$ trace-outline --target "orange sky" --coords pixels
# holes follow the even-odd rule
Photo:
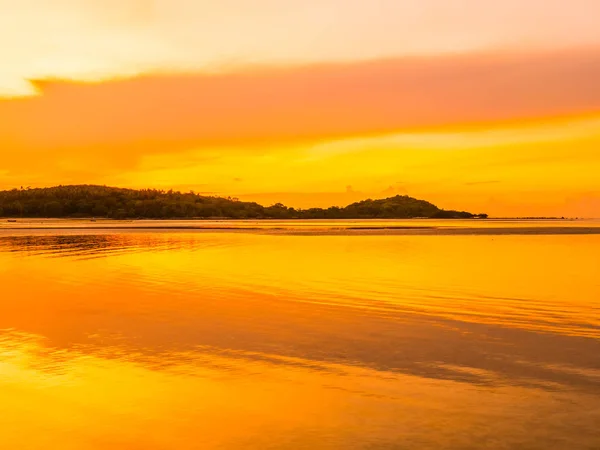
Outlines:
[[[228,195],[268,203],[279,201],[295,206],[325,206],[400,193],[430,200],[442,207],[487,212],[495,216],[528,215],[600,216],[600,36],[595,19],[600,16],[600,3],[595,0],[496,1],[486,0],[361,1],[309,0],[294,5],[274,0],[226,0],[222,1],[162,0],[0,0],[0,40],[13,43],[0,49],[0,188],[78,183],[96,183],[130,187],[161,187]]]

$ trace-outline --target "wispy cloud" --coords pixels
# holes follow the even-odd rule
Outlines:
[[[502,48],[531,49],[566,47],[583,47],[600,44],[597,27],[600,5],[597,0],[422,0],[416,1],[380,0],[376,2],[339,0],[307,0],[292,2],[273,0],[0,0],[0,41],[9,44],[0,46],[0,94],[26,94],[32,91],[25,79],[60,78],[76,80],[96,80],[161,71],[191,71],[222,70],[233,65],[262,63],[277,64],[367,60],[412,55],[453,54]]]
[[[42,96],[0,101],[0,140],[7,165],[23,162],[23,157],[12,158],[10,152],[40,156],[49,151],[54,159],[77,154],[96,155],[115,164],[132,164],[143,154],[180,151],[203,146],[262,146],[283,142],[316,141],[413,129],[479,122],[504,121],[600,111],[600,55],[599,51],[521,55],[477,55],[424,59],[401,59],[349,64],[320,65],[282,69],[266,69],[219,75],[169,75],[138,78],[94,84],[82,84],[54,81],[38,81]]]

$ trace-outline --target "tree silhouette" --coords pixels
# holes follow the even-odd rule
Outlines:
[[[426,201],[399,195],[390,198],[374,200],[370,199],[354,203],[344,207],[298,209],[290,208],[280,203],[265,207],[253,202],[243,202],[233,198],[226,198],[198,195],[193,192],[183,193],[171,190],[167,191],[152,189],[135,190],[93,185],[72,185],[43,188],[0,191],[0,215],[7,217],[66,217],[70,218],[91,217],[121,219],[144,218],[218,218],[241,219],[329,219],[406,218],[487,218],[486,214],[475,215],[467,212],[443,210]]]

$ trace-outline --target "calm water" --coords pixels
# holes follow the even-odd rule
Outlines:
[[[129,229],[111,222],[23,221],[0,226],[0,448],[31,449],[533,449],[600,449],[600,224],[596,222],[311,222],[217,223],[218,227],[259,228],[237,231],[184,229],[206,223],[175,223],[176,229],[157,229],[165,224],[132,222]]]

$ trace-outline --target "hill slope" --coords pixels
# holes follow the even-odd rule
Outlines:
[[[92,185],[73,185],[34,189],[0,191],[0,216],[11,217],[50,217],[54,218],[71,217],[102,217],[118,219],[131,218],[210,218],[253,219],[273,218],[279,219],[342,218],[350,219],[371,218],[413,218],[417,217],[438,218],[463,218],[486,217],[465,212],[443,210],[428,202],[405,196],[398,196],[377,200],[367,200],[354,203],[343,208],[333,207],[327,209],[315,208],[301,210],[287,207],[281,204],[265,207],[253,202],[242,202],[235,199],[199,195],[192,192],[186,193],[148,189],[138,190]]]

